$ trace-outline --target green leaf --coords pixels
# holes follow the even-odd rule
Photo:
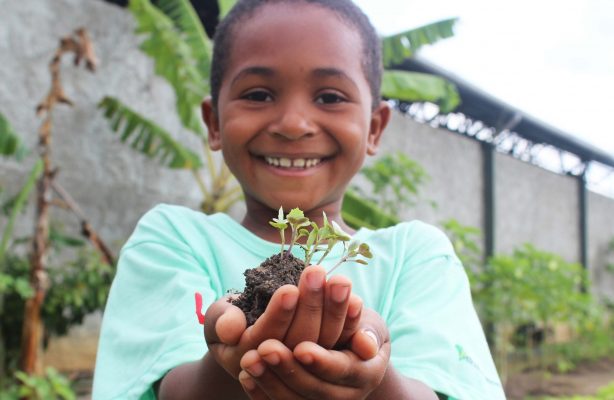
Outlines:
[[[65,234],[52,225],[49,231],[49,242],[54,246],[59,249],[66,247],[81,247],[85,245],[86,241],[76,237]]]
[[[433,44],[439,40],[448,38],[454,35],[453,28],[458,21],[458,17],[439,21],[393,35],[382,38],[382,55],[385,68],[400,63],[405,59],[415,54],[422,46]]]
[[[43,162],[39,159],[31,171],[25,183],[12,206],[12,208],[0,242],[0,261],[3,260],[11,236],[13,232],[15,222],[18,216],[27,203],[30,194],[43,170]]]
[[[212,45],[210,41],[207,37],[202,24],[190,1],[186,0],[154,0],[155,5],[161,10],[173,21],[176,28],[182,35],[185,42],[189,47],[192,55],[196,61],[196,66],[203,80],[207,81],[209,77],[211,58]]]
[[[310,225],[310,220],[306,217],[304,215],[303,211],[298,208],[294,208],[288,213],[287,218],[288,222],[296,229]]]
[[[132,148],[149,157],[157,159],[161,165],[176,169],[196,169],[202,166],[202,162],[197,154],[187,149],[177,141],[166,131],[158,125],[129,108],[113,97],[105,97],[98,105],[104,112],[104,116],[109,120],[112,130],[116,133],[121,133],[121,141],[130,144]]]
[[[235,4],[237,0],[218,0],[218,2],[220,9],[220,19],[221,19],[226,16],[231,9]]]
[[[342,212],[343,220],[350,226],[355,229],[362,227],[372,229],[376,229],[396,225],[400,220],[384,212],[372,202],[366,201],[355,192],[349,189],[345,194],[342,207]]]
[[[15,155],[19,160],[25,155],[26,151],[18,134],[14,130],[7,119],[6,119],[2,113],[0,113],[0,155],[9,156]]]
[[[372,258],[373,256],[367,243],[361,243],[358,249],[358,254],[362,255],[364,257],[368,258]]]
[[[154,60],[156,74],[165,78],[175,90],[177,111],[181,120],[185,127],[200,135],[204,133],[200,116],[200,103],[208,91],[208,85],[205,77],[207,71],[200,71],[198,63],[202,62],[202,56],[193,54],[192,46],[198,39],[193,29],[189,35],[185,35],[176,29],[175,22],[147,0],[130,0],[129,7],[137,23],[137,32],[145,36],[140,48]],[[187,17],[180,17],[182,26],[186,29],[190,24]]]
[[[450,112],[460,104],[460,97],[455,85],[444,79],[433,75],[423,73],[393,70],[385,70],[383,75],[381,92],[383,97],[411,102],[424,101],[431,102],[438,105],[442,113],[446,113]]]

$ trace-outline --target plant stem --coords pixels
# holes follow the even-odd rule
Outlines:
[[[340,265],[348,260],[348,256],[344,256],[327,272],[327,275],[331,274],[334,270],[340,266]],[[321,259],[320,262],[322,261]]]

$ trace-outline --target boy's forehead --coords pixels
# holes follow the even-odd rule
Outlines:
[[[249,59],[262,60],[273,57],[282,57],[284,52],[302,54],[307,58],[311,57],[320,59],[332,67],[341,63],[344,67],[348,67],[348,63],[360,67],[362,58],[362,43],[359,33],[349,24],[344,21],[333,11],[316,5],[305,3],[277,3],[273,5],[265,5],[256,10],[247,20],[235,26],[228,69],[231,70]],[[297,58],[287,58],[287,62],[297,61]]]

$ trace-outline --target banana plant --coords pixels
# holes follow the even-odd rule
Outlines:
[[[190,170],[203,194],[202,210],[206,212],[225,211],[242,196],[240,190],[223,161],[216,165],[201,124],[199,108],[200,102],[209,92],[208,86],[212,44],[205,33],[203,25],[190,0],[129,0],[129,8],[137,23],[137,33],[145,37],[140,48],[154,60],[156,74],[166,79],[175,91],[177,112],[184,127],[200,138],[203,146],[204,162],[155,122],[144,117],[116,98],[108,97],[101,101],[100,105],[114,132],[120,135],[120,140],[131,145],[134,149],[150,157],[155,158],[163,165],[172,168]],[[459,97],[454,85],[436,76],[391,69],[398,63],[414,54],[421,47],[451,36],[456,19],[449,19],[382,38],[384,66],[382,93],[383,97],[408,101],[429,101],[437,104],[442,112],[450,112],[459,102]],[[218,8],[222,16],[229,11],[235,0],[218,0]],[[348,194],[351,198],[346,204],[357,204],[362,201],[353,194]],[[391,222],[389,218],[378,218],[378,220]],[[359,213],[354,219],[360,224]],[[204,174],[208,174],[208,179],[203,179]],[[364,221],[368,225],[372,226],[372,222]]]
[[[460,103],[460,97],[454,84],[438,76],[422,73],[405,71],[395,68],[405,60],[415,55],[423,46],[433,44],[440,40],[454,36],[454,26],[458,21],[457,17],[439,21],[416,28],[382,38],[382,53],[384,68],[381,93],[386,98],[412,102],[422,102],[427,101],[438,105],[441,113],[448,113],[455,109]]]
[[[149,0],[130,0],[129,7],[137,24],[136,33],[145,36],[140,48],[154,60],[156,74],[166,79],[175,91],[177,113],[183,126],[200,139],[205,160],[178,141],[166,130],[155,122],[146,118],[115,97],[105,97],[99,104],[110,124],[112,131],[120,135],[120,140],[146,156],[153,158],[166,167],[190,171],[203,195],[201,209],[208,213],[227,211],[233,204],[241,198],[241,191],[223,161],[217,163],[207,144],[207,139],[200,117],[199,106],[202,100],[209,92],[209,75],[212,47],[211,42],[206,35],[202,24],[189,0],[158,0],[153,3]]]

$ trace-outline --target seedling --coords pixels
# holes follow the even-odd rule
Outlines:
[[[328,272],[329,275],[344,262],[355,262],[366,265],[366,259],[373,257],[366,243],[351,241],[351,237],[335,221],[329,221],[324,212],[322,226],[318,226],[315,222],[309,220],[300,209],[294,208],[286,216],[280,207],[277,217],[270,220],[270,225],[279,231],[281,241],[280,252],[270,257],[258,266],[245,270],[245,289],[238,297],[230,301],[245,313],[248,325],[252,325],[264,311],[273,293],[280,287],[286,284],[298,284],[303,269],[311,263],[316,253],[322,252],[316,264],[321,264],[338,243],[342,243],[345,249],[340,259]],[[200,323],[204,324],[204,316],[202,312],[202,297],[197,292],[195,296],[196,306],[196,312]],[[292,253],[293,246],[300,246],[303,250],[305,255],[304,260],[294,257]],[[285,232],[289,227],[291,231],[290,239],[287,245]],[[304,243],[300,243],[300,239],[304,239]]]
[[[357,257],[372,258],[369,246],[365,243],[351,242],[349,246],[346,244],[351,241],[351,236],[342,230],[342,229],[335,221],[329,222],[325,212],[323,212],[323,223],[320,228],[316,223],[309,220],[300,209],[296,208],[292,209],[285,219],[284,217],[283,208],[280,207],[277,218],[273,218],[270,224],[280,231],[281,241],[281,255],[288,254],[299,239],[307,237],[305,244],[298,244],[305,251],[305,257],[304,262],[306,266],[310,265],[312,259],[316,252],[324,252],[316,264],[321,264],[330,253],[336,244],[343,243],[344,249],[344,254],[337,264],[328,271],[328,275],[344,262],[353,261],[366,266],[367,261]],[[291,228],[292,234],[288,250],[284,254],[285,240],[284,242],[285,232],[289,224]],[[311,226],[311,230],[305,228]]]

